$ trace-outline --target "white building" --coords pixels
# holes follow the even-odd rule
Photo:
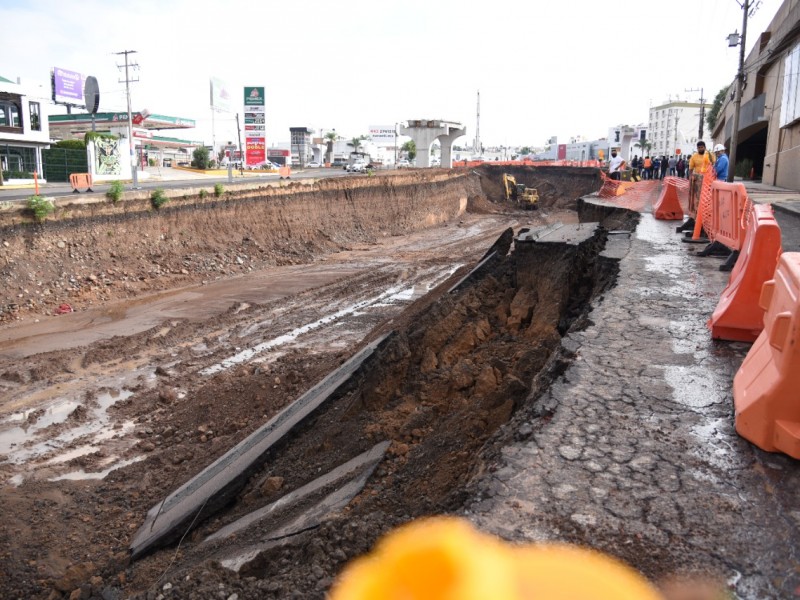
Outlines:
[[[701,114],[701,108],[704,114],[711,108],[711,104],[704,104],[680,101],[674,101],[650,108],[649,117],[648,140],[651,144],[650,155],[664,155],[671,156],[677,154],[676,150],[680,149],[680,154],[691,155],[696,148],[699,137]],[[708,148],[713,148],[713,140],[705,122],[703,122],[703,140]]]
[[[619,148],[622,158],[627,161],[631,160],[633,156],[642,156],[642,148],[635,145],[647,139],[648,131],[647,125],[641,124],[635,126],[621,125],[609,128],[607,140],[609,149]]]
[[[8,179],[29,179],[22,174],[36,172],[39,178],[43,178],[42,149],[47,148],[50,141],[48,119],[50,106],[44,88],[26,85],[0,77],[0,165],[3,171],[8,173]]]

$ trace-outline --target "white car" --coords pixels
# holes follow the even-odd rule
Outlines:
[[[318,162],[311,162],[307,164],[307,168],[321,168],[321,164]]]
[[[398,161],[396,165],[398,169],[403,168],[410,168],[411,166],[410,162],[406,159],[402,159]]]
[[[367,169],[367,163],[362,161],[357,161],[347,166],[347,172],[365,172]]]

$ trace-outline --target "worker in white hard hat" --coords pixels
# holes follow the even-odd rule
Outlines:
[[[714,162],[714,167],[718,180],[723,181],[727,181],[728,176],[729,160],[724,145],[720,144],[716,144],[714,148],[714,152],[716,156],[716,160]]]

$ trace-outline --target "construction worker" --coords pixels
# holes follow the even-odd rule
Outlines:
[[[714,164],[715,158],[712,153],[706,151],[706,145],[704,141],[701,140],[697,142],[697,150],[690,159],[689,164],[689,176],[695,173],[703,174]]]

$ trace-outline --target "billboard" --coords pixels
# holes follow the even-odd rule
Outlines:
[[[70,71],[56,67],[53,68],[53,98],[54,102],[59,103],[84,106],[83,92],[84,86],[84,77],[79,73]]]
[[[265,117],[265,87],[244,86],[244,124],[246,144],[245,149],[245,167],[253,167],[262,165],[267,161],[266,150]]]
[[[369,134],[372,140],[376,145],[387,146],[393,146],[397,138],[394,125],[388,125],[384,126],[369,126]]]
[[[210,104],[212,109],[219,111],[228,112],[232,112],[232,96],[226,83],[220,79],[213,76],[210,80]]]

